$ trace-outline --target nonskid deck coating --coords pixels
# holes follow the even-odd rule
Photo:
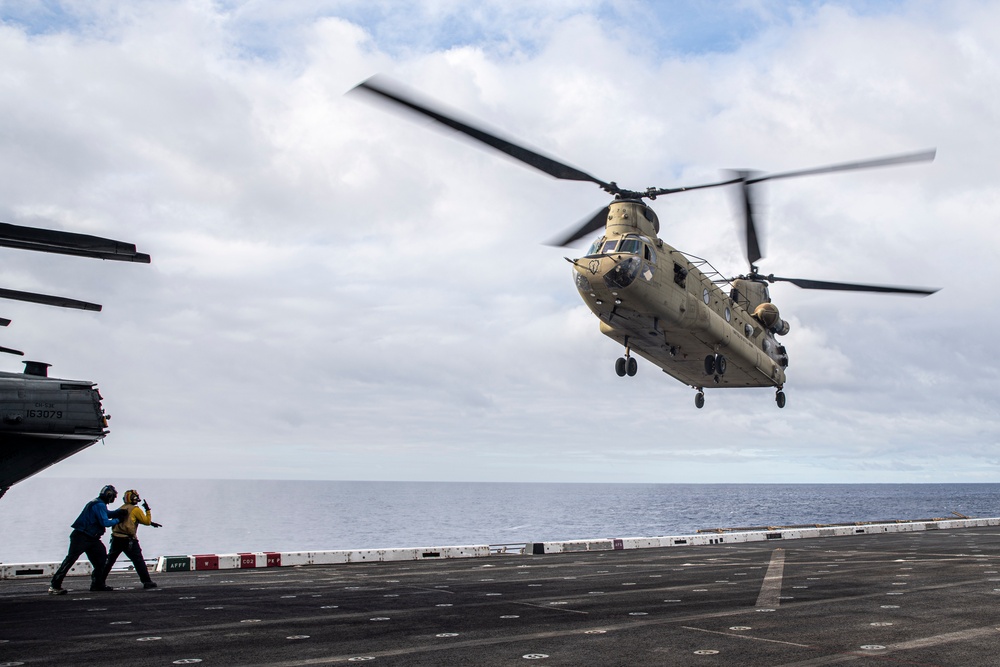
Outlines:
[[[1000,665],[1000,527],[986,527],[680,548],[612,551],[428,562],[404,562],[159,574],[157,590],[142,590],[134,573],[112,574],[110,593],[88,593],[86,577],[67,578],[68,596],[47,596],[45,580],[0,582],[0,665],[320,665],[364,662],[374,665],[798,665]]]

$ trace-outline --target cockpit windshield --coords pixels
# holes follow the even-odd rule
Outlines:
[[[630,238],[607,240],[604,236],[594,242],[588,251],[587,255],[591,256],[600,254],[621,253],[640,255],[644,246],[643,242],[637,238]]]
[[[590,256],[598,254],[603,243],[605,241],[605,237],[601,237],[596,240],[593,243],[590,247],[587,253],[587,256]]]
[[[633,254],[640,254],[643,244],[639,239],[633,238],[622,239],[619,245],[618,252]]]

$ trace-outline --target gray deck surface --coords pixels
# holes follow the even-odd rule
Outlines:
[[[133,572],[112,574],[110,593],[89,593],[89,578],[67,577],[68,596],[47,596],[47,580],[0,581],[0,665],[316,665],[364,662],[376,665],[798,665],[1000,665],[1000,529],[994,527],[725,545],[433,561],[153,574],[161,588],[144,592]]]

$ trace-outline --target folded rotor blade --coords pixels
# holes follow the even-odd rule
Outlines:
[[[136,261],[148,263],[150,257],[141,253],[137,253],[135,245],[97,236],[0,223],[0,245],[43,252],[50,252],[108,259],[120,259],[126,261]]]
[[[579,239],[603,228],[606,224],[610,208],[606,206],[598,211],[592,216],[584,221],[576,228],[550,241],[546,242],[546,245],[556,246],[560,247],[567,246]]]
[[[4,289],[0,288],[0,298],[4,298],[8,299],[61,307],[93,311],[102,311],[102,306],[100,305],[68,298],[41,294]]]
[[[390,102],[432,119],[448,127],[466,135],[532,167],[559,179],[592,182],[604,187],[610,187],[610,185],[580,170],[501,138],[491,133],[460,121],[440,111],[433,110],[427,103],[418,102],[412,94],[403,92],[401,87],[385,77],[376,76],[368,79],[351,90],[368,92]]]
[[[769,180],[823,174],[862,169],[898,165],[919,162],[931,161],[935,158],[936,149],[912,153],[865,160],[781,173],[768,174],[750,179],[746,183],[752,184]]]
[[[940,288],[923,288],[875,285],[844,283],[792,278],[786,278],[770,275],[766,277],[769,282],[789,282],[803,289],[829,290],[865,292],[909,294],[925,296],[938,292]]]
[[[77,256],[107,260],[143,263],[149,264],[151,260],[149,254],[135,252],[129,253],[114,253],[92,250],[44,245],[7,239],[0,237],[0,247],[5,247],[73,256]]]

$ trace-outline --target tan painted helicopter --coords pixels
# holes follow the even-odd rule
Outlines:
[[[774,387],[777,407],[785,407],[784,383],[789,354],[776,337],[789,332],[789,326],[770,299],[767,283],[786,282],[808,289],[930,295],[937,289],[854,284],[760,275],[756,264],[762,257],[754,216],[752,186],[770,180],[934,160],[935,150],[773,174],[739,171],[722,181],[686,187],[627,190],[465,123],[436,109],[382,76],[368,79],[353,89],[434,120],[556,178],[596,183],[615,200],[551,245],[566,246],[597,230],[604,230],[583,258],[568,260],[575,267],[575,283],[584,302],[600,320],[600,331],[624,346],[624,356],[615,361],[618,376],[635,376],[638,366],[634,354],[643,357],[673,377],[696,390],[695,405],[704,407],[704,388]],[[642,201],[680,192],[731,185],[740,187],[749,274],[727,280],[705,260],[673,248],[658,237],[660,226],[655,212]]]

